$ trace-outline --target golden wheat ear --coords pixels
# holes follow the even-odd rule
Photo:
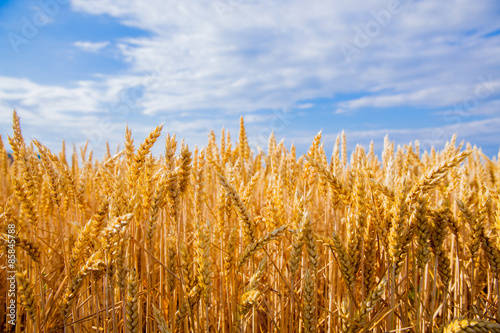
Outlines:
[[[0,299],[17,306],[15,328],[4,327],[5,319],[0,317],[0,331],[53,332],[300,332],[454,332],[500,332],[500,161],[486,157],[477,146],[458,144],[453,136],[443,150],[433,148],[423,153],[418,142],[397,146],[386,136],[380,162],[374,144],[367,150],[358,144],[349,157],[346,133],[339,134],[333,147],[328,148],[327,133],[322,131],[313,138],[309,150],[301,156],[300,146],[292,145],[289,151],[271,132],[266,150],[259,148],[256,155],[250,150],[252,134],[240,118],[237,142],[232,142],[230,133],[223,128],[220,139],[211,131],[207,146],[190,149],[184,141],[177,142],[175,134],[166,134],[164,154],[156,157],[151,149],[159,140],[163,126],[156,127],[143,142],[135,143],[130,128],[125,129],[124,148],[113,155],[108,144],[102,148],[104,160],[90,149],[90,142],[78,150],[74,147],[70,162],[58,144],[57,153],[37,140],[27,143],[23,137],[19,115],[13,112],[12,136],[0,136],[0,279],[9,278],[9,283],[0,283]],[[325,150],[334,151],[329,162]]]

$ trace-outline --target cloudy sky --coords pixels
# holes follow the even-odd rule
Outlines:
[[[419,139],[425,149],[432,145],[442,148],[452,134],[481,147],[490,156],[496,156],[500,146],[500,2],[496,0],[419,0],[330,1],[326,0],[191,0],[187,1],[91,0],[0,0],[0,132],[5,140],[10,133],[12,109],[20,114],[25,138],[37,138],[52,148],[59,148],[61,140],[80,145],[88,140],[98,155],[108,140],[114,148],[123,140],[126,123],[132,129],[135,139],[140,140],[159,123],[164,123],[165,132],[176,133],[190,144],[205,145],[210,129],[214,129],[218,138],[221,128],[229,129],[236,140],[240,115],[244,116],[252,146],[266,146],[271,130],[289,146],[293,141],[304,153],[318,131],[323,130],[326,148],[331,152],[336,135],[345,129],[350,147],[358,143],[368,145],[372,139],[380,150],[386,134],[399,145]]]

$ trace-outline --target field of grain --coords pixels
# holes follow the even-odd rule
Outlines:
[[[319,133],[304,156],[297,156],[294,146],[287,148],[270,135],[267,151],[251,152],[242,119],[237,142],[223,131],[218,138],[212,131],[207,147],[193,149],[156,127],[142,143],[134,142],[133,135],[127,128],[122,151],[109,153],[99,161],[84,147],[75,149],[72,156],[53,152],[37,141],[25,142],[18,117],[14,112],[12,137],[0,138],[0,221],[2,250],[0,256],[0,303],[10,304],[8,275],[16,271],[16,325],[11,326],[4,305],[0,310],[0,328],[5,332],[400,332],[500,332],[500,294],[498,275],[500,268],[500,171],[498,161],[489,160],[478,148],[456,143],[453,137],[442,150],[421,151],[418,142],[397,148],[386,138],[380,160],[372,146],[366,150],[359,145],[348,158],[345,137],[341,134],[333,147],[324,147]],[[151,155],[152,145],[165,145],[162,156]],[[13,162],[8,159],[7,148],[13,151]]]

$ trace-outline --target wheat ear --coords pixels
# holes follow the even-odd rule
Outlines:
[[[126,307],[126,316],[127,328],[129,333],[135,333],[139,332],[138,317],[139,317],[138,300],[138,294],[139,286],[137,274],[136,270],[132,269],[130,272],[128,284],[128,288],[125,307]]]
[[[261,249],[267,244],[281,236],[285,231],[288,225],[284,225],[270,232],[262,237],[254,243],[251,244],[246,247],[238,260],[238,264],[237,265],[238,269],[241,268],[250,257],[255,253]]]
[[[486,332],[500,333],[500,324],[493,322],[485,320],[481,320],[473,319],[474,320],[466,319],[455,319],[449,323],[443,328],[434,333],[488,333]]]
[[[36,303],[35,298],[34,289],[29,280],[27,270],[22,272],[17,272],[16,275],[18,286],[18,290],[20,295],[21,301],[26,311],[29,315],[33,322],[35,323],[36,319]]]
[[[304,276],[303,285],[303,320],[304,332],[309,333],[316,332],[316,325],[314,317],[315,307],[314,308],[315,288],[315,282],[313,278],[309,269],[307,269]]]
[[[164,316],[161,311],[153,305],[153,316],[158,326],[158,331],[159,329],[160,333],[169,333],[171,332],[168,327],[168,325]]]

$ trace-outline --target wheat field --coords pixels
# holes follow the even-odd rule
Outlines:
[[[0,257],[0,303],[16,302],[15,326],[10,321],[8,306],[0,308],[0,327],[5,332],[441,332],[500,332],[500,290],[498,280],[500,268],[500,168],[497,160],[489,160],[479,148],[457,143],[454,136],[441,150],[421,151],[418,141],[398,148],[386,138],[380,160],[372,145],[366,150],[358,145],[348,159],[345,135],[340,135],[327,153],[320,133],[314,138],[307,153],[298,157],[293,146],[288,149],[271,134],[267,150],[251,151],[242,118],[236,143],[224,129],[218,138],[211,131],[207,147],[191,149],[157,126],[142,143],[135,142],[127,127],[122,151],[110,152],[100,161],[86,147],[74,148],[72,156],[66,156],[64,144],[60,153],[52,152],[39,141],[26,142],[22,135],[19,117],[13,112],[13,137],[0,138],[0,220],[2,251]],[[165,146],[161,156],[151,154],[153,144]],[[11,275],[15,275],[15,293],[9,293]],[[9,145],[14,161],[7,154]]]

